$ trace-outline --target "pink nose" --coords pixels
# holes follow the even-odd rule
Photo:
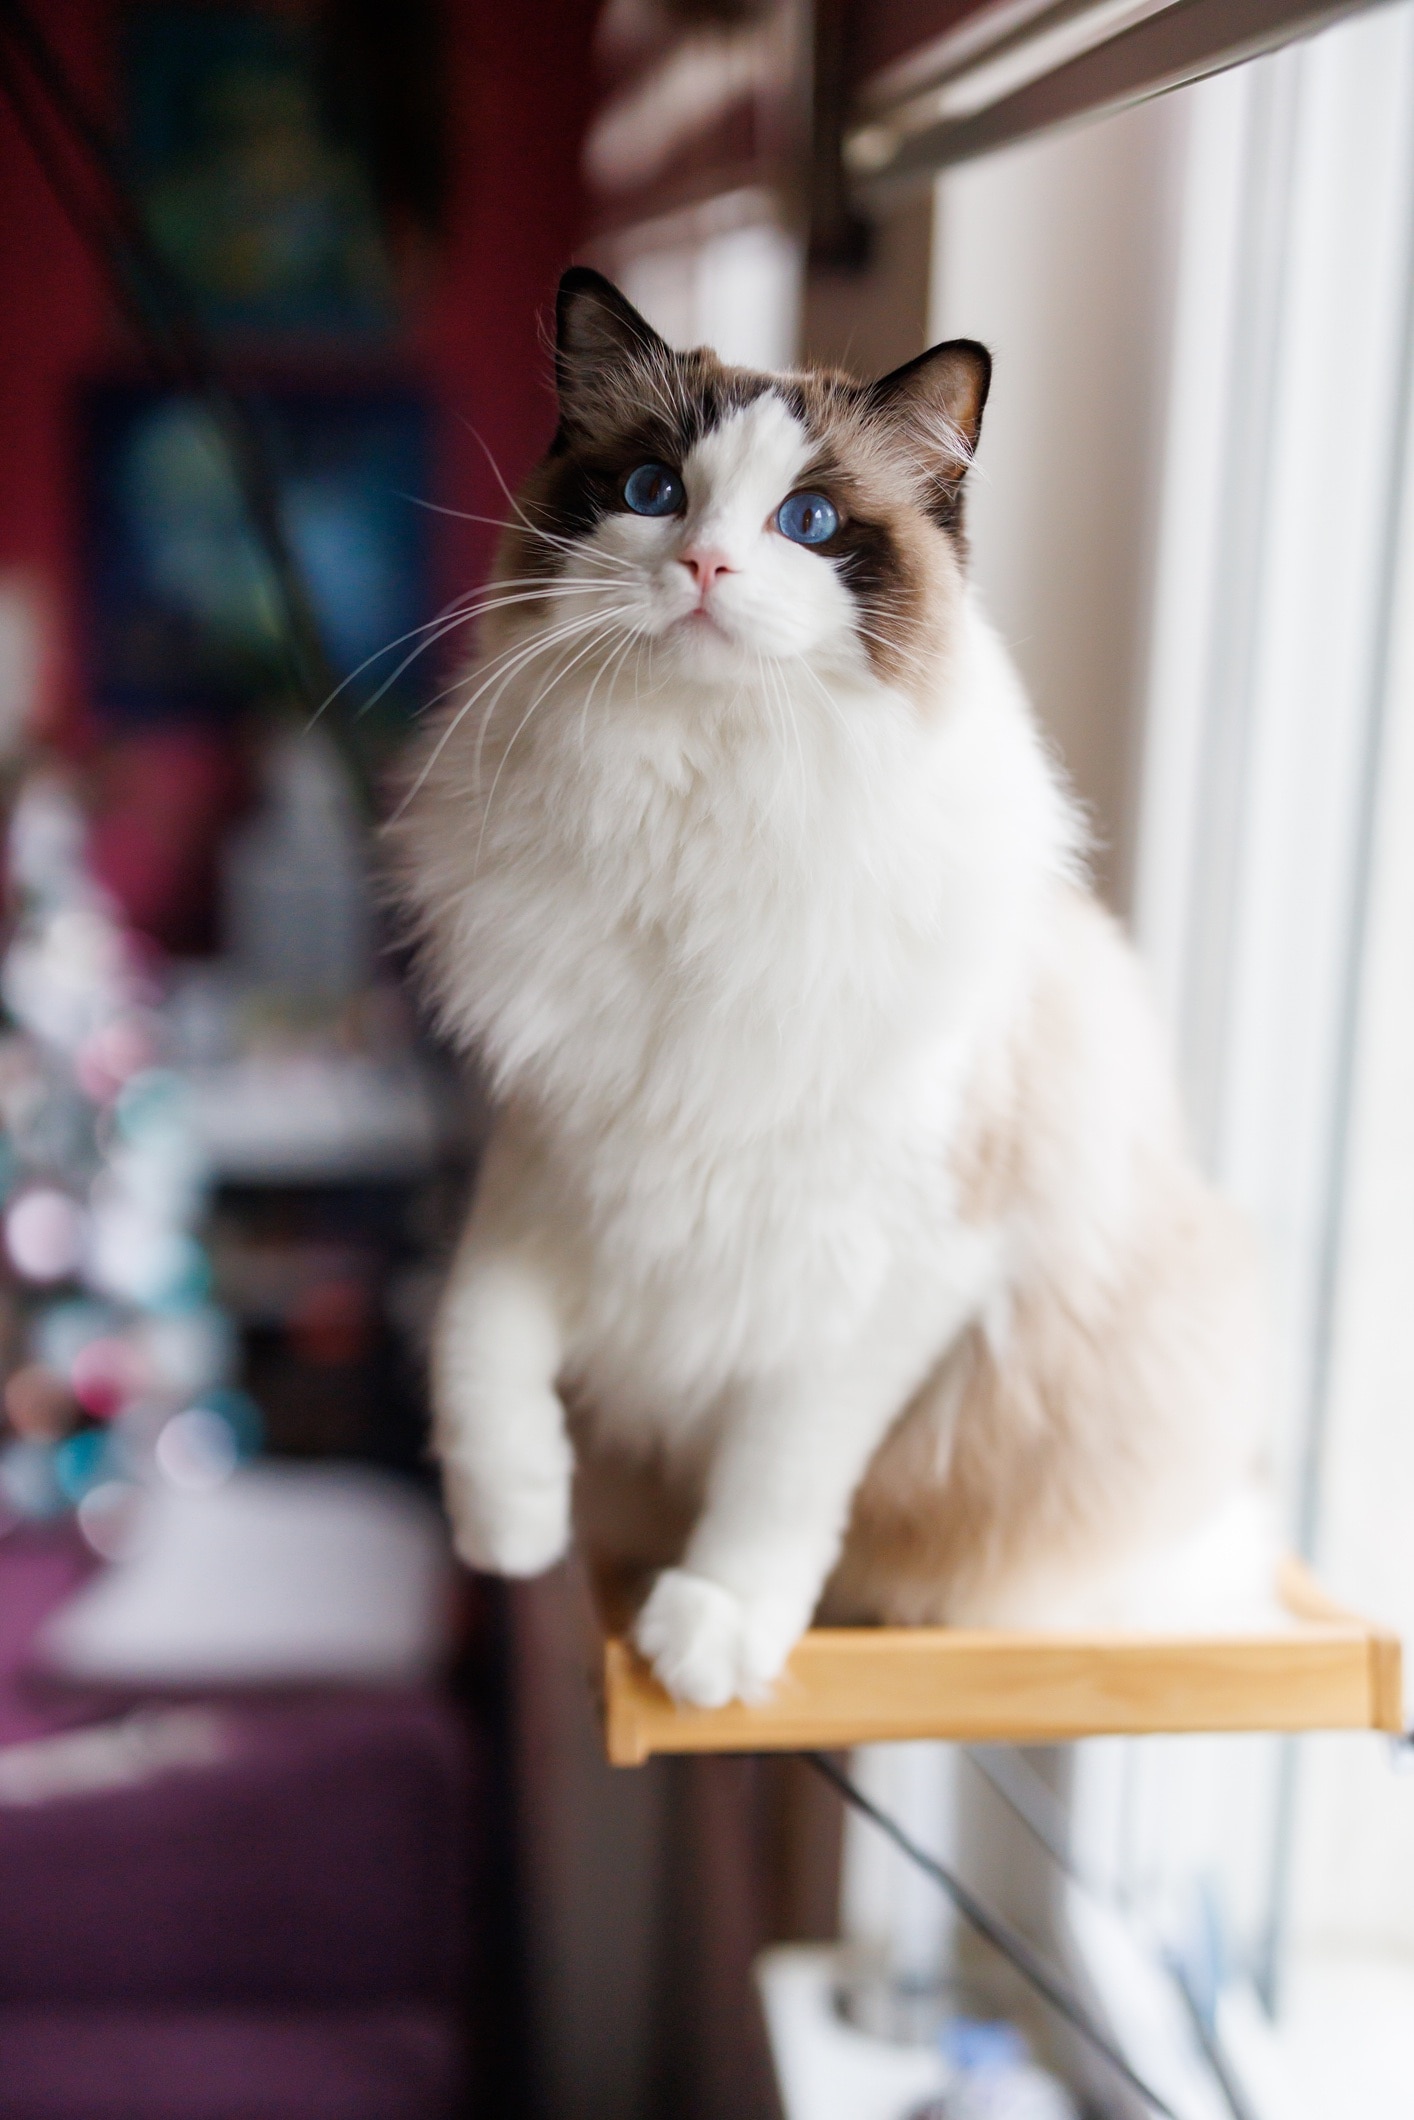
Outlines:
[[[700,594],[705,595],[712,587],[719,576],[735,571],[725,553],[716,548],[692,547],[680,554],[682,564],[688,569]]]

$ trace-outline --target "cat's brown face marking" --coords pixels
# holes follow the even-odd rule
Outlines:
[[[632,506],[624,491],[637,466],[661,466],[681,482],[684,466],[707,455],[706,443],[751,412],[764,424],[763,399],[775,399],[799,447],[788,490],[824,496],[837,512],[838,526],[810,550],[793,581],[803,598],[828,586],[812,569],[828,567],[851,601],[856,636],[878,678],[907,690],[920,691],[945,646],[966,560],[962,492],[986,394],[990,365],[983,349],[963,340],[937,349],[877,384],[867,385],[828,369],[775,376],[727,366],[706,348],[676,354],[607,282],[579,268],[565,276],[559,301],[557,363],[561,421],[552,448],[521,496],[526,522],[511,529],[502,558],[503,573],[548,581],[573,569],[574,549]],[[693,498],[680,482],[678,513],[686,523]],[[766,504],[772,510],[788,497],[784,490]]]

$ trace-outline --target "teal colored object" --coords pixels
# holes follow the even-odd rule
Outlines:
[[[184,1312],[203,1306],[209,1298],[213,1283],[213,1271],[206,1251],[195,1238],[185,1235],[173,1241],[173,1269],[160,1289],[154,1292],[147,1307],[167,1313]]]
[[[69,1503],[57,1475],[55,1446],[22,1438],[11,1442],[0,1450],[0,1495],[21,1517],[43,1520],[61,1515]]]
[[[239,1457],[243,1459],[258,1455],[264,1440],[264,1421],[258,1405],[248,1393],[237,1387],[223,1386],[204,1393],[193,1409],[212,1412],[228,1425],[235,1440]]]
[[[186,1120],[187,1092],[179,1077],[168,1069],[145,1069],[130,1078],[120,1091],[114,1107],[114,1115],[119,1133],[129,1144],[136,1144]]]
[[[108,1476],[111,1456],[107,1431],[87,1428],[72,1435],[54,1449],[53,1474],[65,1499],[75,1505],[91,1489]]]

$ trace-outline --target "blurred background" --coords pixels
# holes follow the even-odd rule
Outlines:
[[[419,1021],[376,889],[375,828],[401,743],[454,676],[507,497],[554,429],[546,325],[558,272],[575,257],[608,271],[669,339],[762,367],[816,358],[873,376],[952,334],[987,340],[997,369],[970,505],[976,576],[1093,821],[1097,878],[1142,947],[1177,1043],[1200,1152],[1266,1237],[1282,1358],[1270,1440],[1291,1538],[1347,1602],[1414,1637],[1414,1004],[1414,551],[1407,504],[1414,256],[1414,11],[1307,0],[626,0],[326,0],[0,0],[0,770],[7,882],[0,973],[0,2111],[5,2120],[373,2120],[491,2114],[538,2120],[862,2120],[1144,2112],[957,1933],[934,1892],[789,1759],[602,1764],[575,1569],[507,1590],[452,1565],[425,1447],[424,1333],[478,1157],[479,1093]],[[1032,1756],[914,1745],[855,1755],[857,1776],[1058,1959],[1183,2120],[1414,2112],[1414,1788],[1373,1738],[1105,1740]]]

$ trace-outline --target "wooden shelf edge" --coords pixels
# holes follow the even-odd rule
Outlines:
[[[674,1704],[617,1629],[624,1624],[624,1598],[611,1588],[596,1603],[613,1618],[602,1639],[602,1691],[607,1756],[613,1765],[636,1766],[655,1754],[821,1749],[921,1738],[1027,1743],[1066,1741],[1092,1735],[1343,1729],[1402,1730],[1403,1701],[1400,1640],[1336,1606],[1310,1572],[1292,1562],[1282,1570],[1281,1593],[1298,1626],[1268,1635],[1047,1634],[937,1628],[816,1628],[801,1639],[771,1700],[702,1711]]]
[[[1392,1735],[1401,1736],[1406,1732],[1401,1641],[1397,1636],[1382,1630],[1373,1630],[1369,1644],[1372,1705],[1371,1726]]]

